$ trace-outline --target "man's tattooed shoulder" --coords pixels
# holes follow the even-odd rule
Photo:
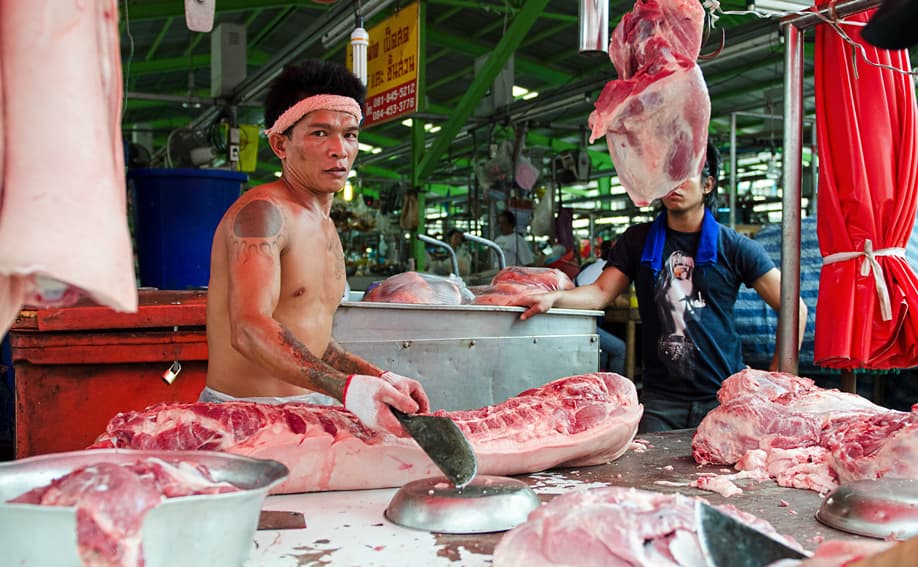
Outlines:
[[[242,238],[271,238],[279,236],[283,228],[284,218],[280,206],[272,200],[263,198],[250,201],[241,206],[236,214],[233,224],[233,235]]]

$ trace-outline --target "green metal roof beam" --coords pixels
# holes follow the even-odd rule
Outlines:
[[[386,148],[401,144],[404,140],[395,139],[375,133],[372,129],[364,129],[360,131],[359,137],[361,142],[375,146]]]
[[[261,29],[258,34],[247,42],[247,49],[250,49],[258,45],[269,35],[274,32],[279,24],[290,16],[295,7],[288,7],[285,9],[281,10],[265,25]]]
[[[173,17],[169,17],[162,26],[145,57],[146,62],[152,60],[155,56],[155,54],[169,29],[174,19]]]
[[[428,35],[429,43],[474,57],[480,56],[493,51],[494,47],[471,41],[466,37],[462,37],[439,30],[430,29]],[[571,74],[560,70],[549,68],[542,63],[528,60],[517,56],[514,61],[515,70],[522,74],[533,76],[549,84],[558,85],[566,84],[574,78]]]
[[[432,29],[432,26],[443,24],[445,22],[449,22],[454,16],[460,12],[460,8],[451,8],[453,9],[446,10],[442,16],[434,20],[427,26],[428,30]],[[428,54],[427,64],[431,64],[435,62],[441,57],[450,53],[450,50],[446,49],[442,49],[431,55],[432,54]]]
[[[521,43],[534,23],[541,15],[549,0],[528,0],[517,14],[510,26],[481,68],[479,73],[458,104],[450,119],[443,125],[439,135],[425,152],[418,166],[417,181],[421,183],[430,177],[440,158],[456,135],[472,114],[481,98],[493,82],[509,58]]]
[[[458,8],[470,8],[491,11],[501,13],[508,12],[512,14],[515,9],[504,2],[497,4],[489,4],[474,0],[429,0],[429,4],[435,4],[443,6],[452,6]],[[553,12],[544,12],[541,16],[544,18],[567,22],[577,22],[579,17]]]
[[[171,72],[195,70],[205,67],[209,68],[211,57],[209,53],[207,54],[193,55],[189,57],[179,57],[146,61],[131,61],[130,66],[130,76],[135,77],[141,75],[167,73]],[[269,54],[259,51],[249,51],[247,55],[247,66],[262,66],[271,58]]]
[[[184,17],[184,3],[174,0],[127,0],[127,15],[130,21],[172,17]],[[310,0],[219,0],[216,4],[216,11],[222,13],[260,9],[299,7],[322,9],[323,7]],[[119,8],[122,17],[126,14],[122,4]]]
[[[444,11],[443,15],[435,19],[430,23],[433,25],[438,25],[451,20],[454,16],[460,12],[461,8],[459,7],[455,7]]]
[[[196,33],[193,38],[189,45],[182,54],[187,57],[188,57],[202,40],[206,37],[211,37],[207,34],[203,33]]]
[[[361,166],[358,158],[356,166],[359,175],[365,175],[379,177],[383,177],[389,179],[399,180],[403,178],[401,175],[391,170],[373,165]]]

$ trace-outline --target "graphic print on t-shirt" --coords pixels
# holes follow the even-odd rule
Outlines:
[[[658,357],[672,376],[688,378],[693,375],[695,367],[695,348],[687,329],[687,322],[698,317],[697,310],[705,308],[705,301],[700,292],[695,290],[693,281],[694,265],[694,258],[683,251],[677,249],[666,260],[664,268],[659,274],[655,292],[655,299],[662,330],[657,345]]]

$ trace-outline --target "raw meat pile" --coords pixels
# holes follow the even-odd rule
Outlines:
[[[687,179],[700,175],[705,158],[710,107],[710,101],[700,67],[695,63],[700,51],[704,10],[698,0],[637,0],[631,13],[625,14],[613,33],[610,44],[610,56],[619,77],[606,84],[588,120],[592,129],[590,142],[606,135],[609,151],[620,181],[636,205],[643,206],[666,195]]]
[[[50,307],[74,302],[83,291],[99,302],[123,311],[136,311],[137,295],[126,213],[126,196],[121,129],[122,84],[116,0],[62,3],[50,0],[31,0],[27,2],[0,2],[0,136],[6,143],[0,147],[0,293],[0,336],[6,331],[23,303]]]
[[[405,272],[391,276],[367,292],[362,301],[373,302],[419,304],[440,305],[457,305],[470,302],[473,297],[472,293],[467,289],[462,281],[458,279],[414,272]]]
[[[148,458],[128,464],[101,462],[80,468],[43,486],[31,490],[8,502],[49,506],[76,506],[77,542],[80,558],[85,566],[143,566],[142,527],[145,514],[165,499],[200,494],[214,494],[237,491],[236,486],[223,482],[214,482],[205,468],[184,463],[172,464],[156,458]]]
[[[693,437],[693,456],[698,463],[735,464],[739,470],[765,469],[780,485],[826,492],[845,482],[883,477],[918,478],[918,404],[910,413],[891,410],[876,405],[857,395],[816,387],[812,380],[788,374],[747,369],[726,379],[717,395],[721,405],[706,415]]]
[[[287,404],[280,406],[236,402],[223,404],[187,403],[159,404],[143,411],[118,414],[91,448],[115,448],[189,450],[217,450],[258,458],[274,459],[288,466],[290,478],[272,492],[279,493],[395,487],[413,480],[442,475],[414,441],[367,429],[349,412],[340,407]],[[480,474],[507,475],[535,472],[558,466],[586,466],[614,460],[629,448],[642,413],[632,382],[614,373],[596,373],[558,379],[542,387],[528,390],[499,404],[475,410],[434,413],[452,418],[470,441],[477,455]]]
[[[698,538],[695,516],[695,499],[676,494],[666,494],[617,486],[571,492],[555,498],[545,505],[531,512],[526,522],[504,535],[494,550],[493,567],[521,567],[563,565],[627,566],[632,565],[661,566],[707,566]],[[780,536],[769,523],[728,505],[721,505],[716,508],[800,550],[798,543]]]
[[[516,305],[519,297],[559,290],[567,290],[575,288],[573,282],[565,273],[558,269],[541,267],[524,267],[512,266],[503,269],[495,275],[489,286],[476,291],[476,296],[473,303],[480,305],[490,305],[507,306]]]

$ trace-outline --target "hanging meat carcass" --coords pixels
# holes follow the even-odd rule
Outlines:
[[[591,129],[590,143],[604,135],[619,179],[634,203],[643,206],[666,195],[686,180],[701,173],[706,151],[708,123],[710,118],[710,101],[700,67],[695,63],[700,51],[704,10],[698,0],[637,0],[631,13],[625,14],[613,33],[610,45],[610,55],[619,77],[606,84],[589,118]]]
[[[122,94],[117,5],[115,0],[87,2],[36,0],[27,2],[0,0],[0,109],[2,113],[3,163],[0,199],[0,334],[4,333],[23,302],[45,306],[66,304],[85,292],[99,302],[124,311],[136,311],[137,296],[127,219],[122,139],[120,127]]]

